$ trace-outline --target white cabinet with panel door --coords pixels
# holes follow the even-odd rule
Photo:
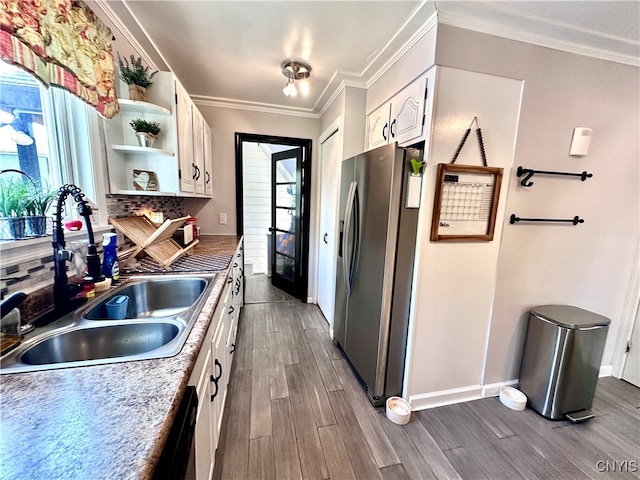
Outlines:
[[[195,106],[192,106],[192,112],[193,126],[192,131],[193,157],[195,172],[193,192],[197,194],[204,195],[205,191],[205,131],[204,127],[205,123],[203,116]]]
[[[180,169],[180,190],[184,192],[195,192],[196,165],[194,158],[193,131],[193,105],[191,100],[183,86],[176,79],[175,84],[175,92],[178,139],[178,154]]]
[[[215,441],[213,437],[214,430],[212,427],[216,424],[215,417],[215,412],[211,408],[209,404],[210,392],[210,379],[212,374],[211,363],[211,348],[206,348],[205,352],[201,352],[204,356],[203,368],[199,370],[199,377],[197,383],[198,406],[195,431],[194,435],[195,449],[195,456],[196,478],[201,479],[208,479],[212,478],[214,465],[215,447]]]
[[[212,135],[210,126],[204,121],[204,172],[205,192],[205,196],[211,197],[213,193],[213,174],[212,172],[213,168],[212,149]]]
[[[403,147],[413,141],[417,141],[423,135],[423,127],[425,120],[425,106],[429,84],[433,82],[433,72],[427,72],[404,88],[387,102],[369,114],[367,118],[367,150],[389,143],[396,142]]]
[[[215,452],[217,444],[217,436],[215,428],[217,424],[216,412],[212,405],[211,397],[214,392],[212,352],[212,339],[219,326],[217,320],[221,308],[217,308],[210,325],[205,335],[203,346],[197,358],[188,384],[197,386],[198,406],[194,439],[196,474],[197,479],[208,479],[212,477],[215,459]]]
[[[203,346],[197,358],[188,384],[197,386],[198,405],[195,438],[196,475],[198,479],[210,479],[213,473],[214,464],[227,396],[231,369],[235,349],[238,321],[242,304],[244,286],[243,275],[243,241],[241,240],[232,258],[231,268],[227,271],[227,279],[203,342]],[[240,282],[236,283],[237,278]]]
[[[227,390],[227,382],[228,372],[230,365],[227,359],[225,337],[229,325],[226,302],[219,316],[218,324],[216,331],[212,339],[211,348],[212,375],[211,379],[212,383],[211,405],[212,405],[213,430],[212,435],[214,439],[214,448],[217,448],[217,442],[220,432],[222,423]]]

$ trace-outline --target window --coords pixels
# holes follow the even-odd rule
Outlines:
[[[102,146],[104,142],[98,113],[72,94],[56,87],[46,88],[37,80],[23,70],[0,61],[0,168],[21,170],[38,183],[54,189],[66,183],[75,183],[98,209],[91,219],[94,226],[106,224],[106,209],[103,204],[105,191]],[[72,210],[68,209],[67,216],[73,216]]]

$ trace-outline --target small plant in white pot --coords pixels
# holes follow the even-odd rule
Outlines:
[[[161,132],[160,126],[158,122],[149,121],[139,118],[131,120],[130,125],[135,131],[140,146],[145,147],[153,147],[155,142],[156,136]]]
[[[129,98],[132,100],[143,101],[147,101],[146,90],[153,84],[152,80],[158,71],[149,72],[149,67],[142,66],[142,61],[140,57],[136,59],[134,55],[130,55],[130,61],[126,58],[122,59],[118,53],[118,60],[120,72],[120,77],[129,87]]]

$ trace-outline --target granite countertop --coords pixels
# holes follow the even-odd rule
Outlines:
[[[0,375],[0,479],[42,479],[59,478],[97,480],[102,479],[146,479],[152,476],[211,319],[226,281],[226,275],[219,275],[212,290],[179,355],[168,358],[5,375]],[[234,236],[204,236],[193,250],[193,254],[233,254],[241,238]]]

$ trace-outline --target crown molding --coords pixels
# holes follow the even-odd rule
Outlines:
[[[613,52],[609,50],[599,49],[557,39],[527,32],[521,29],[515,29],[498,23],[485,21],[459,14],[439,11],[437,15],[437,22],[443,24],[522,42],[574,54],[635,66],[640,66],[640,58],[636,56]],[[569,28],[569,26],[564,26],[538,18],[530,18],[556,27]],[[595,34],[588,30],[582,29],[584,33]],[[626,43],[630,43],[625,40],[617,39]],[[578,30],[573,26],[572,30]],[[609,35],[604,37],[611,38]]]
[[[367,89],[378,80],[405,54],[423,37],[432,29],[437,27],[438,21],[439,19],[438,12],[434,12],[429,18],[392,56],[384,63],[382,67],[369,78],[366,83]],[[376,59],[388,48],[389,44],[386,45]],[[363,70],[363,75],[370,68],[371,64]]]
[[[157,65],[146,52],[139,42],[135,38],[109,5],[107,0],[94,0],[94,2],[102,11],[105,17],[117,28],[120,33],[133,48],[149,67],[152,70],[159,70]]]
[[[357,88],[362,89],[366,89],[366,84],[363,82],[346,79],[343,79],[336,88],[331,95],[323,105],[321,109],[319,110],[318,115],[320,117],[327,111],[343,90],[347,87]],[[324,91],[320,97],[321,99],[325,92]],[[332,80],[333,81],[335,77],[335,74]]]
[[[191,95],[190,97],[197,106],[204,106],[257,112],[317,119],[321,116],[307,108],[279,106],[279,105],[222,98],[198,95]]]

